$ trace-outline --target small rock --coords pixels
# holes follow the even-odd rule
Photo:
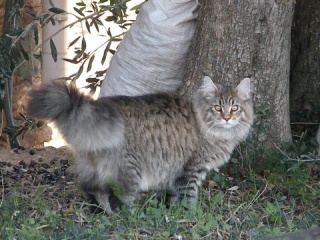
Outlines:
[[[64,173],[68,167],[69,166],[62,166],[61,168],[61,172],[63,172]]]
[[[24,160],[20,160],[22,161],[19,161],[19,165],[25,165],[25,161]]]
[[[60,161],[61,165],[68,165],[68,160],[61,159]]]
[[[21,168],[22,167],[16,165],[14,166],[13,167],[14,171],[16,171],[16,172],[20,170]]]
[[[43,162],[43,160],[40,156],[40,158],[38,158],[38,162]]]
[[[44,163],[40,165],[42,166],[42,167],[46,169],[50,168],[50,166],[46,163]]]
[[[14,149],[13,152],[17,154],[20,154],[19,149]]]
[[[19,146],[18,149],[23,151],[24,149],[25,151],[25,147],[23,146]]]
[[[6,188],[8,187],[8,183],[4,180],[2,181],[0,181],[0,186]]]
[[[41,182],[38,178],[35,178],[33,182],[34,187],[35,186],[38,186]]]
[[[10,178],[15,180],[16,178],[17,180],[17,174],[12,174],[11,173]]]
[[[29,165],[29,168],[34,168],[38,166],[39,166],[39,164],[33,160],[32,159]]]
[[[54,159],[50,161],[51,166],[52,165],[56,164],[57,160],[58,159]]]
[[[48,171],[42,168],[40,169],[39,169],[37,173],[40,174],[48,173]]]
[[[33,149],[29,151],[29,154],[32,155],[36,154],[36,151]]]

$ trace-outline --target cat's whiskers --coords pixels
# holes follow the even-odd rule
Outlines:
[[[208,133],[212,131],[211,129],[214,128],[215,124],[214,124],[210,126],[207,130],[204,135],[205,139],[206,137],[207,139],[210,134],[210,137],[213,135]]]

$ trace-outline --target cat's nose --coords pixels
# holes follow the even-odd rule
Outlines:
[[[231,118],[231,114],[227,112],[226,112],[222,113],[223,120],[224,119],[227,123]]]
[[[224,116],[223,119],[227,122],[232,118],[228,116]]]

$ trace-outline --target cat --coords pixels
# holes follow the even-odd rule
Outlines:
[[[54,122],[65,139],[75,151],[78,159],[76,168],[80,188],[99,203],[106,213],[112,213],[114,207],[119,203],[131,205],[138,196],[140,192],[152,190],[166,192],[168,203],[172,204],[186,196],[190,204],[196,204],[198,197],[198,190],[209,171],[219,167],[228,162],[230,156],[237,145],[246,138],[250,131],[253,121],[254,114],[250,94],[250,79],[245,77],[235,89],[214,84],[210,77],[204,76],[202,85],[195,91],[190,99],[176,94],[163,93],[137,96],[121,96],[105,97],[95,100],[83,94],[72,84],[68,85],[63,81],[55,80],[48,83],[41,84],[39,88],[31,91],[27,109],[28,114],[37,118]],[[115,191],[115,183],[122,191]]]

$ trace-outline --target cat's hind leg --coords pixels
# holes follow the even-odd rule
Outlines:
[[[142,179],[142,168],[140,164],[139,159],[133,154],[126,154],[124,164],[119,171],[119,173],[118,180],[121,187],[122,185],[123,191],[118,196],[121,201],[125,204],[129,206],[133,206],[134,202],[139,195],[140,191],[140,186]]]

